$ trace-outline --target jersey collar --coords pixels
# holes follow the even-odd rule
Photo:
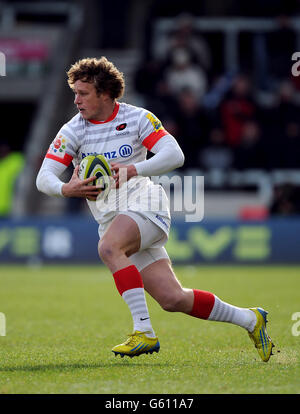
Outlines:
[[[113,120],[116,116],[119,110],[119,108],[120,104],[117,102],[116,101],[115,106],[113,112],[110,116],[110,117],[103,121],[99,121],[90,119],[89,122],[93,123],[94,124],[101,124],[109,122]]]

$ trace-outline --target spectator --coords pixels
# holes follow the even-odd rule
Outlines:
[[[277,101],[275,105],[276,119],[279,123],[283,131],[282,132],[286,129],[287,125],[291,122],[297,122],[299,118],[299,106],[297,102],[296,103],[296,98],[295,89],[292,83],[288,80],[284,79],[279,86],[278,91],[277,97]]]
[[[212,59],[210,50],[207,43],[201,35],[197,31],[195,28],[194,18],[191,14],[183,13],[178,15],[174,23],[176,29],[170,33],[169,38],[165,46],[161,47],[160,52],[161,58],[171,56],[174,50],[179,49],[184,49],[190,54],[192,62],[198,65],[207,72],[211,69],[211,63]]]
[[[143,96],[146,99],[156,98],[158,90],[158,85],[161,80],[162,63],[157,60],[153,59],[152,60],[148,60],[144,62],[138,67],[134,77],[134,84],[136,92]]]
[[[263,141],[262,142],[261,132],[260,128],[257,122],[253,121],[247,121],[243,126],[240,143],[235,147],[234,154],[234,167],[240,170],[251,169],[264,169],[266,165],[266,153]]]
[[[21,153],[12,151],[8,143],[4,141],[0,141],[0,216],[7,216],[11,213],[14,193],[14,187],[19,174],[23,168],[24,164],[24,159]]]
[[[170,91],[174,96],[178,96],[183,89],[188,88],[194,91],[195,96],[200,100],[201,100],[205,93],[207,89],[207,79],[204,70],[192,63],[192,60],[190,54],[186,49],[182,48],[173,49],[171,63],[166,69],[164,75],[167,85]]]
[[[176,98],[172,93],[162,75],[163,71],[163,66],[162,62],[153,59],[143,63],[137,70],[134,77],[135,91],[140,94],[140,98],[144,101],[144,106],[146,106],[160,118],[173,118],[176,110]]]
[[[284,184],[286,185],[281,185],[277,186],[274,190],[274,195],[273,200],[270,207],[270,215],[280,215],[284,216],[297,215],[300,213],[300,188],[289,184]]]
[[[300,163],[300,127],[299,122],[289,122],[285,130],[285,134],[283,137],[284,141],[282,151],[282,167],[289,169],[299,169]]]
[[[283,79],[288,77],[291,72],[291,57],[294,52],[297,51],[296,34],[295,30],[291,25],[291,19],[286,15],[282,14],[277,17],[278,26],[277,30],[271,32],[266,35],[266,41],[268,64],[268,76],[272,78],[277,85]]]
[[[209,134],[209,138],[208,143],[199,154],[199,161],[201,166],[208,170],[211,169],[220,169],[225,170],[231,167],[233,160],[233,154],[231,149],[226,143],[224,133],[222,129],[218,127],[211,129]]]
[[[220,113],[221,119],[225,132],[226,139],[229,145],[233,147],[237,146],[241,140],[244,125],[247,121],[255,119],[257,112],[257,106],[251,94],[251,83],[249,78],[244,75],[238,75],[234,80],[232,88],[220,103]]]
[[[186,156],[184,167],[185,169],[192,168],[197,168],[199,164],[198,155],[201,149],[206,143],[210,123],[206,114],[193,90],[189,88],[183,88],[178,96],[178,112],[176,118],[178,126],[178,140],[183,151]]]
[[[299,141],[298,132],[300,127],[299,116],[299,104],[297,104],[294,86],[290,81],[284,80],[279,86],[274,105],[268,110],[264,110],[264,115],[265,135],[268,147],[270,148],[268,164],[269,168],[295,168],[295,166],[299,166],[299,158],[297,161],[297,154],[299,154]]]

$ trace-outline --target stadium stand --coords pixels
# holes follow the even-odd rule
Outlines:
[[[280,185],[290,185],[298,193],[300,182],[298,165],[299,153],[299,123],[297,118],[300,90],[298,78],[291,75],[292,60],[286,61],[300,44],[300,20],[295,12],[292,18],[282,15],[279,5],[271,15],[261,4],[261,13],[252,13],[235,1],[228,7],[206,2],[196,8],[188,3],[183,16],[176,1],[168,12],[167,2],[144,1],[131,1],[125,11],[123,2],[117,1],[118,12],[115,16],[113,5],[100,5],[96,2],[67,2],[1,3],[0,16],[0,47],[7,55],[7,76],[1,78],[0,104],[8,118],[9,103],[20,106],[18,113],[23,121],[16,122],[15,148],[24,152],[26,163],[16,188],[13,216],[22,216],[35,214],[56,215],[77,211],[83,214],[85,210],[81,203],[74,206],[63,199],[50,199],[37,192],[34,182],[36,173],[50,142],[60,126],[74,113],[72,92],[68,89],[65,73],[71,63],[81,57],[89,55],[97,56],[106,55],[125,73],[127,84],[125,100],[130,103],[146,106],[159,116],[167,129],[177,137],[186,154],[186,163],[180,174],[202,175],[205,179],[207,216],[236,217],[251,206],[258,211],[271,208],[275,196],[274,187]],[[184,49],[185,42],[192,48],[191,61],[200,67],[206,77],[206,91],[196,105],[187,85],[176,97],[169,91],[165,76],[170,65],[170,51],[175,46]],[[246,115],[247,106],[244,98],[234,98],[234,84],[243,90],[242,79],[250,83],[251,103],[256,109]],[[285,66],[277,64],[274,71],[274,39],[284,35],[286,43],[276,60],[285,61]],[[237,128],[238,121],[241,144],[237,146],[228,141],[228,128]],[[119,36],[107,36],[107,26],[117,23]],[[242,113],[230,114],[232,102],[239,103]],[[272,121],[280,115],[282,120],[280,130]],[[183,59],[181,51],[176,59]],[[225,197],[227,202],[217,203]]]

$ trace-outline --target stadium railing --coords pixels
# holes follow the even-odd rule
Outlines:
[[[225,17],[211,18],[207,17],[203,18],[196,16],[193,20],[194,28],[204,33],[217,32],[221,33],[224,40],[224,71],[229,72],[236,71],[239,67],[239,46],[238,48],[239,35],[244,32],[257,33],[267,33],[276,30],[281,26],[276,18],[257,18],[235,17]],[[170,31],[176,29],[176,20],[173,18],[159,18],[154,22],[154,26],[151,44],[152,52],[155,57],[159,57],[160,53],[160,46],[165,42]],[[291,27],[296,32],[296,41],[298,50],[300,50],[300,17],[289,18]]]

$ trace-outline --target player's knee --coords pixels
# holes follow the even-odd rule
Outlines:
[[[163,310],[170,312],[180,312],[183,310],[185,301],[185,297],[183,292],[180,291],[172,294],[167,294],[161,299],[160,304]]]
[[[98,248],[98,252],[101,259],[104,263],[108,263],[113,260],[113,259],[117,253],[118,249],[114,244],[104,239],[100,241],[99,240]]]

